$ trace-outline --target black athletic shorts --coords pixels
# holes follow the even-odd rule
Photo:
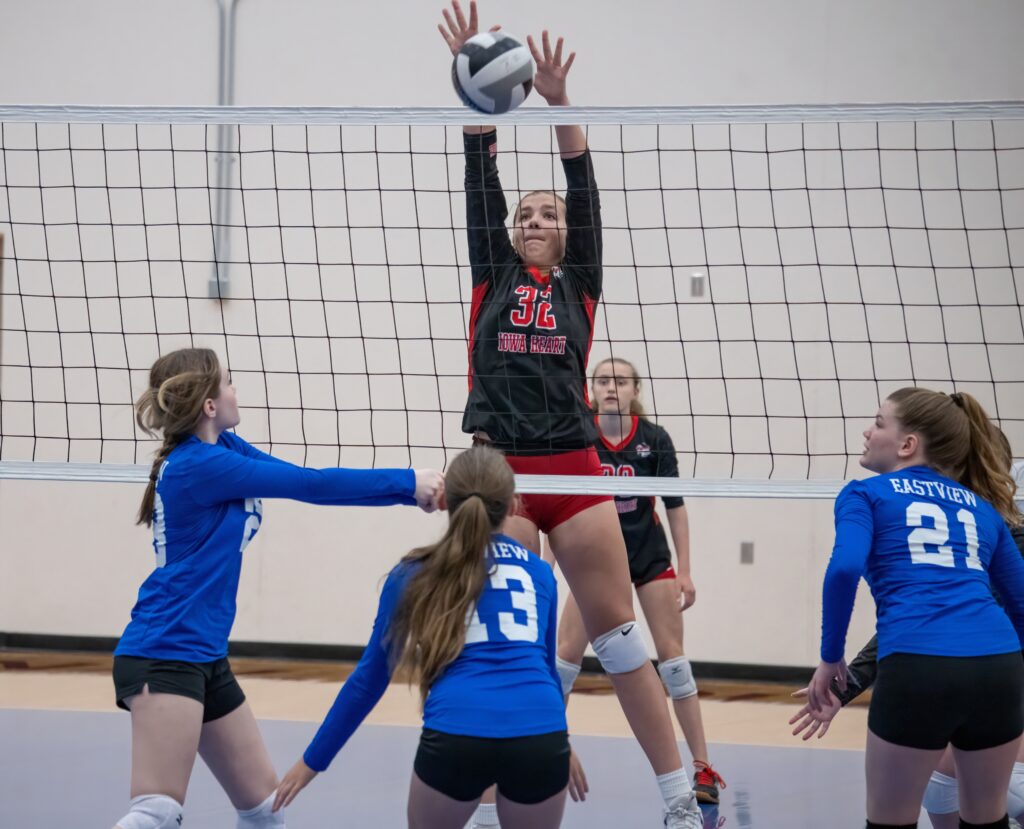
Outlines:
[[[515,738],[482,738],[448,734],[424,728],[414,762],[414,772],[428,786],[455,800],[470,801],[478,799],[489,786],[495,784],[503,797],[520,804],[537,804],[559,793],[568,786],[570,750],[566,731]]]
[[[203,723],[213,721],[233,711],[243,704],[245,696],[234,675],[226,658],[207,663],[161,660],[127,656],[114,656],[113,675],[117,706],[129,710],[124,700],[141,692],[147,684],[151,693],[165,693],[188,697],[196,700],[204,705]]]
[[[950,743],[958,749],[969,751],[991,748],[1014,740],[1024,732],[1024,660],[1019,650],[1010,653],[977,657],[946,657],[899,653],[890,654],[880,661],[870,704],[868,726],[875,735],[894,744],[920,749],[938,750]]]

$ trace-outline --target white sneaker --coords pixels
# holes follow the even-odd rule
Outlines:
[[[690,792],[687,796],[683,797],[670,809],[666,809],[663,820],[663,826],[667,829],[704,829],[703,815],[696,801],[695,793]]]

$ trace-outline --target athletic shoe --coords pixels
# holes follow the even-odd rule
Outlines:
[[[704,822],[703,815],[692,792],[682,798],[670,809],[666,809],[663,819],[663,826],[667,829],[704,829]]]
[[[701,803],[717,805],[720,801],[719,786],[723,789],[727,787],[722,777],[709,765],[702,763],[695,773],[693,786],[697,800]]]

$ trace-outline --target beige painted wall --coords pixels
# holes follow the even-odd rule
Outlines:
[[[573,101],[595,105],[643,105],[1024,99],[1024,51],[1019,48],[1024,6],[1012,0],[974,5],[952,0],[857,3],[792,0],[783,3],[646,1],[623,22],[622,4],[611,0],[568,0],[552,3],[482,4],[485,16],[522,35],[546,25],[567,35],[580,53],[573,75]],[[6,103],[209,104],[216,100],[216,20],[214,2],[8,2],[1,3],[0,68]],[[829,502],[693,500],[690,504],[698,604],[686,614],[688,651],[695,659],[773,664],[814,665],[820,617],[820,580],[832,539]],[[248,0],[239,6],[237,104],[402,105],[454,106],[446,76],[448,60],[434,27],[440,5],[411,0],[389,3]],[[115,636],[124,625],[138,584],[151,565],[147,534],[130,524],[139,492],[132,486],[0,481],[0,631]],[[235,636],[240,639],[358,644],[366,641],[380,577],[401,552],[438,529],[440,520],[407,510],[336,510],[271,502],[261,534],[247,552]],[[860,597],[851,634],[854,648],[872,628],[870,600]],[[621,316],[601,329],[609,340],[623,340],[634,334],[638,321]],[[1001,303],[1017,289],[1009,266],[987,286]],[[620,280],[609,294],[623,302],[654,301]],[[269,427],[252,409],[241,432],[252,438],[266,437]],[[256,408],[268,392],[252,381],[239,392]],[[739,565],[739,542],[755,541],[755,564]],[[7,441],[4,456],[21,457],[33,450],[27,442]],[[1013,383],[1024,360],[1007,357],[999,367]],[[1019,343],[1013,318],[988,321]],[[672,410],[681,394],[667,385],[658,405]],[[83,428],[86,454],[97,451],[91,419]],[[136,451],[113,448],[104,460],[133,460]],[[106,426],[132,431],[122,408]],[[133,367],[143,366],[152,345],[145,342],[133,356]],[[972,319],[950,326],[974,336],[981,323]],[[609,216],[621,217],[624,204],[608,193]],[[444,422],[451,446],[459,443],[456,420]],[[458,276],[449,272],[446,291],[458,296]],[[724,272],[720,290],[735,288],[735,274]],[[35,381],[53,389],[55,378],[43,370]],[[349,463],[369,463],[366,451],[342,458]],[[639,355],[661,366],[665,351]],[[839,438],[856,440],[857,426],[852,423]],[[40,449],[63,457],[66,443]],[[662,277],[651,290],[672,290]],[[4,314],[13,314],[13,302],[5,295]],[[458,331],[461,315],[444,323]],[[459,382],[440,393],[457,396]],[[3,326],[25,326],[20,315]],[[50,428],[43,411],[37,426]]]

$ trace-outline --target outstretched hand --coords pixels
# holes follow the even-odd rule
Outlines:
[[[438,29],[450,49],[453,56],[457,55],[463,44],[478,33],[478,16],[475,0],[471,0],[469,21],[467,21],[458,0],[452,0],[452,9],[450,13],[448,9],[441,10],[445,23],[438,25]],[[488,30],[492,32],[501,29],[500,25],[495,25]]]
[[[820,711],[814,712],[808,702],[789,720],[789,724],[795,726],[792,732],[794,736],[800,735],[805,742],[815,736],[820,740],[827,733],[832,721],[841,708],[839,700],[829,692],[828,697]],[[809,689],[805,688],[791,694],[794,698],[801,699],[807,698]]]
[[[564,39],[559,37],[552,52],[549,32],[545,29],[542,33],[542,53],[538,48],[532,36],[528,36],[527,42],[536,65],[536,72],[534,80],[534,89],[551,105],[569,105],[566,93],[566,77],[574,61],[576,53],[572,51],[563,64],[563,51]]]
[[[303,788],[318,774],[307,766],[304,760],[300,758],[282,779],[276,791],[272,811],[276,812],[280,809],[288,806]]]

